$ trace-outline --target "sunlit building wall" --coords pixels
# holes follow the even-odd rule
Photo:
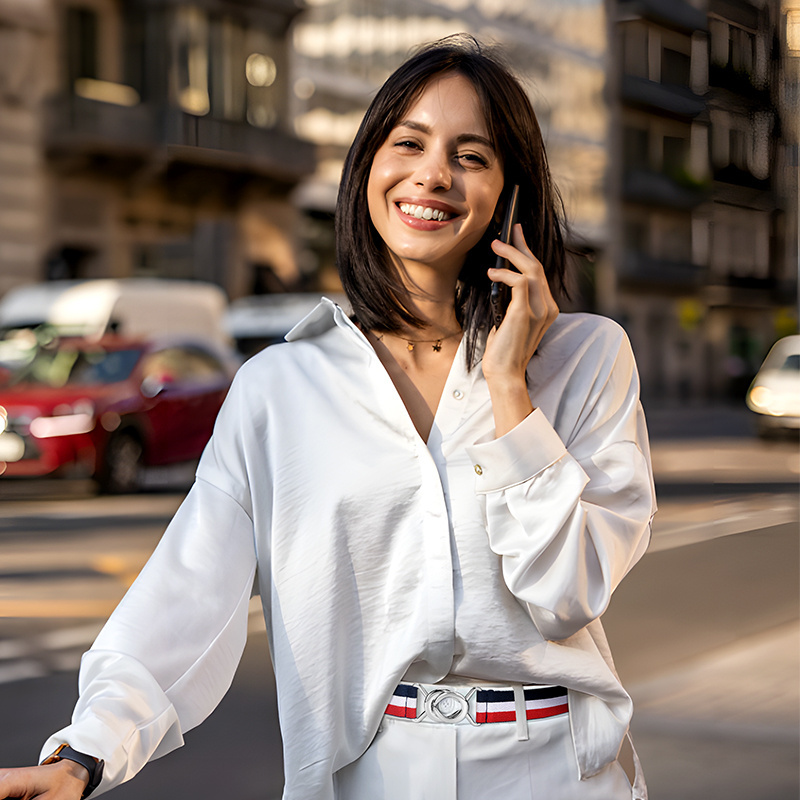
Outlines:
[[[52,39],[52,22],[49,4],[44,0],[4,0],[0,5],[0,295],[12,286],[38,276],[45,250],[44,243],[46,228],[42,210],[46,201],[45,167],[41,144],[41,123],[40,104],[45,88],[45,75],[54,66],[47,45]]]
[[[37,118],[36,157],[45,175],[45,202],[39,204],[40,253],[28,263],[26,279],[150,276],[204,279],[223,285],[232,297],[266,289],[293,288],[304,280],[295,233],[297,217],[288,197],[300,178],[313,171],[313,149],[295,135],[288,121],[288,61],[285,35],[299,7],[287,0],[210,0],[201,3],[176,0],[41,0],[20,5],[40,5],[49,26],[38,49],[37,79],[43,83],[43,100],[29,99]],[[0,77],[7,74],[9,63],[0,63]]]
[[[782,0],[779,27],[781,62],[778,84],[778,101],[783,134],[777,173],[781,181],[781,193],[787,200],[787,213],[785,231],[785,244],[787,281],[794,284],[795,292],[794,320],[800,322],[800,222],[800,0]]]
[[[416,46],[464,31],[485,42],[498,43],[529,92],[545,136],[552,170],[565,200],[572,242],[594,254],[594,264],[586,264],[587,270],[604,269],[608,235],[608,217],[605,190],[608,144],[608,116],[604,94],[607,56],[606,17],[602,0],[566,0],[556,3],[539,0],[443,0],[436,2],[385,0],[311,0],[295,26],[293,38],[293,113],[297,134],[317,144],[318,168],[313,179],[305,182],[296,196],[300,205],[310,212],[309,237],[317,242],[316,250],[322,274],[335,284],[329,216],[333,211],[343,158],[365,110],[376,89]],[[584,288],[590,294],[594,285],[589,277]]]
[[[769,345],[787,328],[787,306],[791,304],[791,280],[786,253],[786,195],[781,186],[781,128],[776,97],[780,62],[777,41],[780,24],[777,4],[745,0],[708,1],[616,0],[610,4],[615,39],[612,80],[614,86],[612,204],[620,212],[614,215],[613,260],[617,268],[607,310],[622,320],[630,333],[637,353],[646,394],[654,400],[729,396],[740,400]]]

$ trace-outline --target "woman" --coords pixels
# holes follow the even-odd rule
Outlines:
[[[631,717],[631,703],[616,677],[599,619],[614,588],[645,550],[655,504],[636,372],[628,341],[615,323],[588,315],[559,314],[553,295],[563,292],[565,261],[555,189],[551,185],[539,128],[525,94],[506,69],[471,39],[454,38],[421,50],[388,79],[367,113],[344,167],[337,222],[338,262],[354,318],[326,300],[279,345],[250,360],[237,375],[189,494],[153,556],[83,660],[74,722],[45,743],[43,758],[64,744],[92,757],[86,770],[68,757],[35,769],[13,771],[0,781],[0,794],[78,798],[99,758],[105,761],[101,792],[133,776],[148,761],[182,744],[182,733],[202,721],[226,692],[245,644],[248,602],[254,577],[259,581],[276,677],[285,756],[286,800],[388,798],[608,800],[646,796],[640,776],[633,791],[617,759]],[[520,222],[509,245],[496,238],[513,184],[520,187]],[[509,287],[511,299],[503,323],[492,328],[488,298],[492,281]],[[497,256],[506,257],[514,269],[492,268]]]

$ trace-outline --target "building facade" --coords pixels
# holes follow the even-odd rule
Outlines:
[[[4,0],[0,5],[0,295],[12,286],[35,279],[39,274],[45,255],[46,222],[42,210],[47,200],[45,167],[41,142],[41,103],[46,90],[46,69],[41,69],[42,59],[52,72],[55,67],[46,48],[53,36],[53,25],[46,0]]]
[[[610,4],[609,24],[616,39],[611,66],[610,95],[613,104],[612,203],[618,210],[614,239],[616,282],[606,310],[626,324],[636,349],[646,393],[652,399],[683,400],[708,397],[741,398],[771,343],[792,330],[797,259],[791,246],[792,212],[797,210],[786,184],[786,135],[779,92],[784,63],[780,34],[785,23],[778,4],[759,0],[617,0]]]
[[[232,297],[272,288],[292,288],[304,281],[295,232],[297,217],[288,196],[301,178],[314,170],[313,149],[294,134],[288,121],[288,71],[287,32],[299,9],[291,0],[210,0],[200,3],[140,0],[18,0],[19,7],[40,7],[41,16],[19,15],[7,33],[20,51],[31,51],[30,77],[15,80],[26,84],[12,99],[14,114],[0,113],[0,132],[10,156],[0,160],[0,170],[20,172],[15,187],[31,200],[25,229],[36,229],[32,242],[20,241],[17,249],[0,250],[0,264],[6,288],[16,283],[59,278],[150,276],[209,280],[224,287]],[[0,76],[16,75],[18,60],[5,54]],[[0,204],[9,195],[0,188]]]

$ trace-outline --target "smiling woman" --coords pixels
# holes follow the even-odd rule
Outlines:
[[[614,589],[647,548],[655,499],[636,369],[625,333],[611,321],[585,314],[558,314],[565,270],[560,201],[550,180],[541,135],[527,95],[498,57],[466,36],[423,47],[389,78],[368,110],[345,165],[337,211],[338,265],[353,315],[325,299],[286,338],[247,361],[232,385],[196,474],[198,479],[149,562],[82,661],[81,694],[71,723],[44,743],[41,766],[0,776],[0,796],[78,798],[88,782],[102,792],[130,778],[150,760],[182,744],[184,733],[207,717],[229,686],[244,645],[252,583],[258,579],[276,678],[285,766],[284,800],[486,800],[644,800],[647,792],[638,769],[628,778],[618,759],[632,714],[631,702],[616,676],[600,620]],[[519,185],[519,219],[509,244],[497,239],[513,184]],[[511,298],[503,320],[495,326],[488,296],[494,281],[507,287]]]
[[[425,280],[418,272],[433,268],[443,273],[451,283],[455,283],[468,253],[479,242],[492,220],[504,185],[503,166],[491,143],[478,96],[469,80],[455,73],[432,81],[395,127],[375,154],[368,180],[368,202],[371,221],[386,248],[413,286]]]

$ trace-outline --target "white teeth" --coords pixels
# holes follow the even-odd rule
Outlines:
[[[443,221],[447,218],[447,214],[443,211],[424,206],[405,203],[400,203],[399,206],[401,211],[409,216],[413,216],[418,219]]]

